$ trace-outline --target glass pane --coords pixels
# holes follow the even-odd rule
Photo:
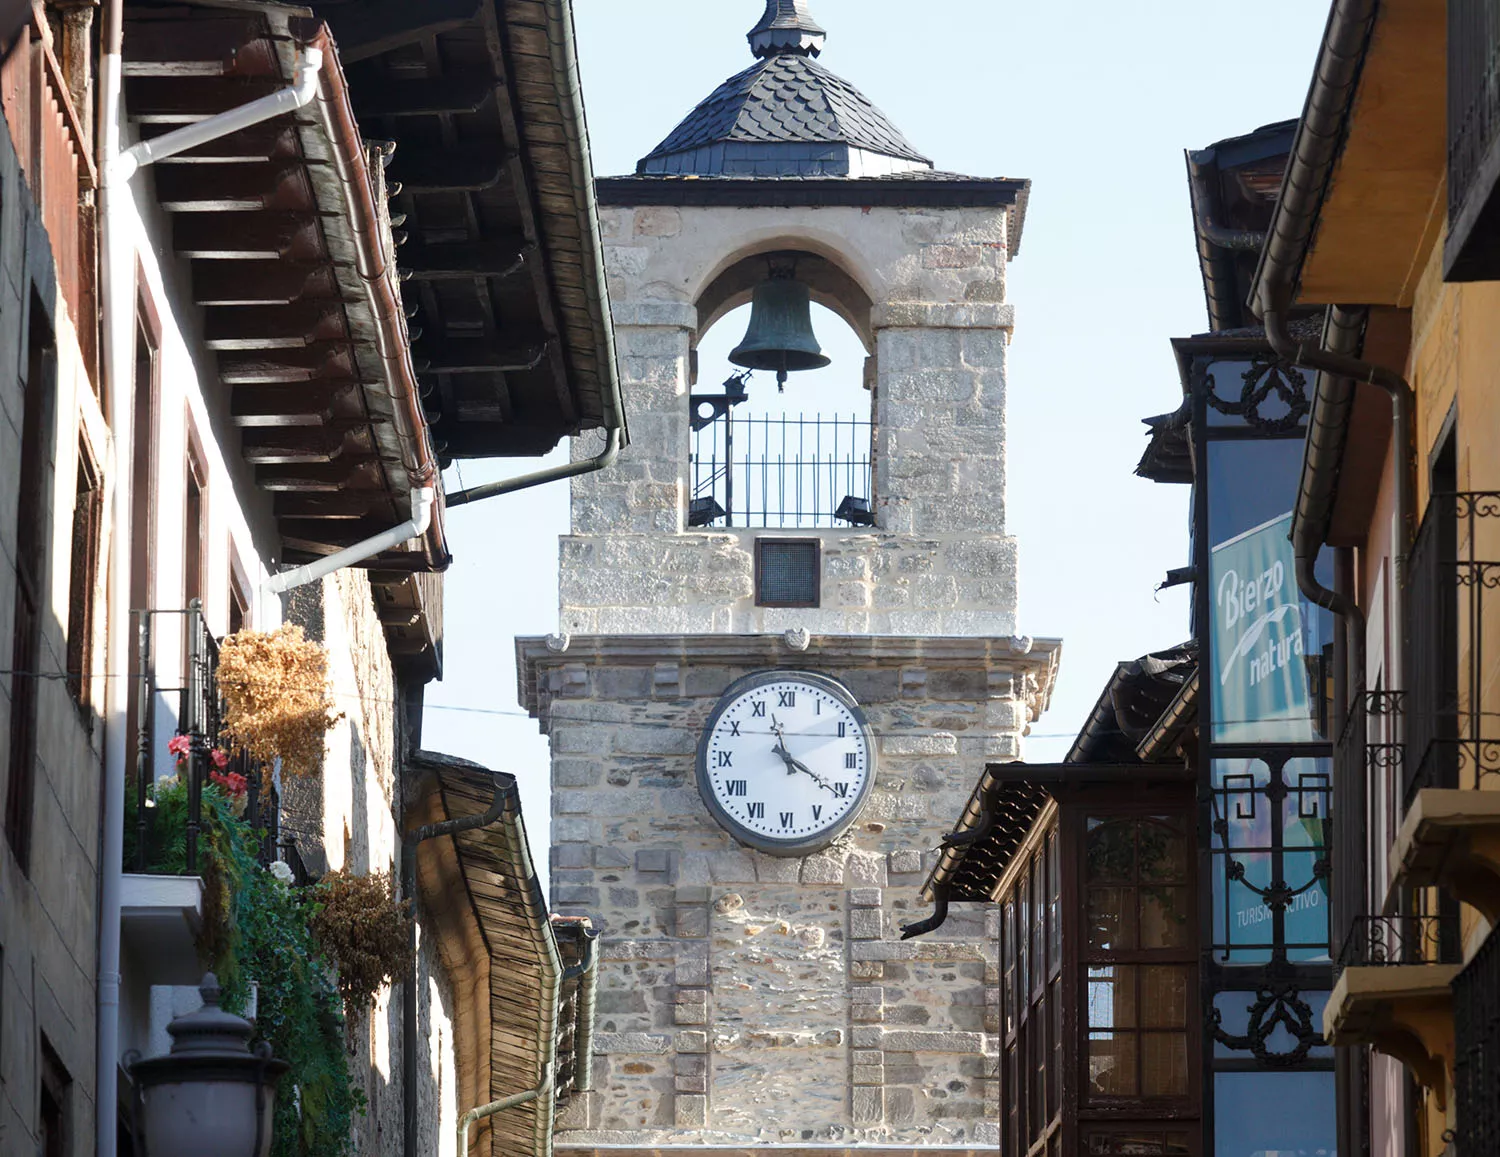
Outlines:
[[[1090,966],[1087,970],[1087,1023],[1089,1028],[1134,1028],[1137,1023],[1136,998],[1136,966],[1108,965],[1104,966]]]
[[[1150,1097],[1185,1097],[1188,1092],[1187,1044],[1185,1033],[1144,1033],[1142,1039],[1142,1095]]]
[[[1136,947],[1133,910],[1135,900],[1133,888],[1089,888],[1088,896],[1089,948],[1094,951],[1127,951]]]
[[[1090,883],[1116,882],[1127,884],[1133,883],[1135,878],[1135,824],[1128,820],[1108,820],[1092,818],[1088,821],[1089,829],[1087,841],[1087,878]]]
[[[1096,1096],[1138,1096],[1137,1039],[1135,1033],[1097,1032],[1088,1034],[1088,1067],[1091,1093]]]
[[[1031,927],[1032,947],[1031,955],[1033,972],[1032,985],[1033,991],[1044,983],[1047,972],[1046,959],[1045,913],[1047,908],[1044,868],[1042,856],[1039,852],[1032,860],[1031,878],[1033,891],[1033,919]]]
[[[1190,970],[1187,966],[1141,966],[1140,971],[1140,1025],[1149,1028],[1177,1028],[1186,1027]]]
[[[1022,992],[1030,992],[1028,961],[1029,932],[1031,917],[1029,902],[1029,880],[1023,875],[1018,884],[1017,891],[1018,902],[1016,936],[1018,958],[1017,971],[1018,986]]]
[[[1245,881],[1227,879],[1226,856],[1215,855],[1213,872],[1214,906],[1213,934],[1216,958],[1229,963],[1262,963],[1269,960],[1273,933],[1272,914],[1259,895],[1246,886],[1247,882],[1268,889],[1270,882],[1271,856],[1267,853],[1237,853],[1233,858],[1245,868]]]
[[[1215,1074],[1215,1157],[1264,1157],[1268,1152],[1298,1157],[1334,1157],[1337,1151],[1336,1139],[1334,1073],[1330,1072],[1253,1072]]]
[[[1299,759],[1288,761],[1281,774],[1289,791],[1283,803],[1284,845],[1296,848],[1320,848],[1328,846],[1327,824],[1330,814],[1331,784],[1331,761],[1324,759]]]
[[[1060,993],[1060,982],[1053,981],[1049,990],[1049,1007],[1051,1015],[1052,1071],[1054,1078],[1049,1084],[1049,1112],[1053,1114],[1057,1113],[1061,1081],[1063,1076],[1062,1015]]]
[[[1049,950],[1048,954],[1049,972],[1054,972],[1060,967],[1062,938],[1060,898],[1061,887],[1060,876],[1059,841],[1055,830],[1047,836],[1047,854],[1049,890],[1048,918],[1049,924]]]
[[[1315,878],[1317,863],[1326,857],[1326,851],[1313,852],[1287,852],[1283,858],[1285,879],[1294,890],[1311,884],[1292,900],[1286,912],[1285,925],[1289,959],[1296,961],[1329,960],[1329,877]]]
[[[1141,881],[1157,883],[1182,881],[1188,877],[1188,846],[1186,837],[1179,825],[1162,816],[1140,823],[1139,846],[1139,872]]]
[[[1191,917],[1188,888],[1182,887],[1145,886],[1139,889],[1140,913],[1140,947],[1145,948],[1175,948],[1188,946],[1191,942]]]
[[[1213,600],[1210,640],[1212,665],[1213,739],[1220,742],[1305,742],[1322,738],[1323,694],[1331,656],[1332,616],[1303,598],[1294,579],[1294,558],[1287,534],[1300,470],[1301,440],[1211,442],[1208,448],[1210,590]]]

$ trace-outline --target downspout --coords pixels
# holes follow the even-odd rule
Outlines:
[[[308,564],[272,576],[264,588],[268,594],[277,596],[316,581],[331,573],[367,560],[389,549],[425,535],[431,523],[436,494],[431,486],[412,491],[412,516],[403,523],[361,542]]]
[[[417,1132],[418,1114],[415,1083],[417,1024],[417,978],[418,974],[416,918],[416,850],[419,844],[431,839],[483,829],[497,822],[509,806],[519,809],[519,790],[497,776],[493,781],[494,793],[490,806],[482,814],[423,826],[403,836],[401,872],[402,898],[412,904],[408,929],[408,941],[412,962],[409,973],[402,985],[402,1019],[403,1157],[420,1157]],[[460,1149],[460,1156],[467,1153],[467,1147]]]
[[[457,1128],[458,1157],[467,1157],[469,1150],[469,1131],[474,1124],[512,1108],[535,1101],[551,1093],[553,1084],[553,1074],[550,1065],[543,1081],[538,1087],[470,1110],[460,1117]]]
[[[444,504],[451,508],[599,471],[611,466],[617,460],[623,441],[623,426],[616,425],[608,428],[606,446],[601,454],[575,462],[522,475],[515,478],[478,486],[447,495]]]
[[[132,421],[129,333],[121,307],[128,299],[118,292],[114,249],[121,231],[114,225],[115,159],[118,155],[124,0],[104,0],[100,24],[101,55],[96,123],[98,136],[101,355],[99,361],[101,395],[110,399],[114,457],[106,650],[107,671],[127,671],[130,648],[130,570],[128,555],[132,501],[128,483],[132,438],[122,436]],[[124,815],[128,742],[124,727],[132,688],[128,678],[106,679],[105,752],[101,816],[95,1096],[96,1157],[117,1157],[119,1022]]]
[[[587,1092],[592,1090],[592,1060],[599,954],[599,934],[588,917],[571,917],[553,916],[553,924],[581,925],[582,939],[582,956],[579,962],[564,971],[561,978],[563,984],[578,982],[579,986],[575,1007],[574,1028],[574,1047],[575,1057],[573,1087],[580,1092]]]
[[[949,912],[949,899],[946,885],[939,885],[934,891],[935,910],[931,916],[924,920],[901,925],[901,939],[905,941],[925,935],[937,930],[946,922]]]

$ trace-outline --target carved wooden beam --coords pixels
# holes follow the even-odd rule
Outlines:
[[[338,297],[334,276],[330,267],[319,265],[310,266],[277,261],[242,261],[225,260],[195,262],[193,268],[194,295],[197,303],[206,306],[264,306],[287,305],[302,298],[329,299]]]
[[[419,42],[423,39],[473,23],[479,18],[483,0],[372,0],[366,3],[346,5],[330,11],[328,16],[344,62],[351,63]]]
[[[399,266],[411,279],[421,281],[485,278],[503,278],[519,272],[525,264],[530,251],[523,237],[516,235],[510,238],[467,243],[409,244],[399,249],[397,255]]]
[[[321,255],[322,245],[317,218],[310,214],[255,211],[238,211],[219,213],[178,213],[173,220],[174,249],[180,257],[208,259],[289,259],[307,261]]]
[[[540,365],[547,353],[548,345],[528,347],[501,347],[480,339],[450,339],[425,343],[412,351],[419,374],[488,374],[526,371]]]

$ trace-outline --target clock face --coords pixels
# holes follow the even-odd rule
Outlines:
[[[828,844],[853,822],[874,781],[874,751],[866,719],[852,695],[834,679],[806,672],[765,672],[743,678],[730,687],[711,716],[698,749],[699,790],[718,821],[744,844],[776,855],[804,855]]]

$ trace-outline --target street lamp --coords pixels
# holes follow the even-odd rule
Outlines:
[[[138,1089],[140,1133],[144,1141],[145,1157],[269,1157],[276,1083],[289,1066],[285,1061],[272,1058],[270,1046],[263,1041],[251,1049],[252,1024],[220,1008],[221,991],[214,973],[207,973],[200,988],[204,1003],[199,1011],[175,1019],[166,1029],[174,1040],[169,1055],[144,1059],[126,1057],[126,1065]]]

